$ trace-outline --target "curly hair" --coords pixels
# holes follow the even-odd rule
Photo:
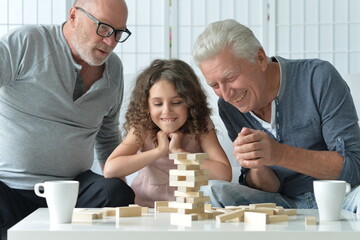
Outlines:
[[[199,141],[202,135],[208,132],[207,126],[211,110],[208,105],[207,98],[198,78],[192,68],[186,63],[177,59],[164,60],[160,59],[156,59],[136,78],[136,82],[133,89],[129,105],[125,117],[124,128],[127,134],[134,127],[134,133],[138,138],[139,145],[143,145],[146,135],[150,133],[154,142],[156,142],[156,134],[160,129],[151,119],[149,112],[148,98],[151,87],[160,80],[165,80],[172,84],[177,92],[184,100],[188,109],[189,116],[183,126],[178,130],[185,134],[194,134],[196,140]]]

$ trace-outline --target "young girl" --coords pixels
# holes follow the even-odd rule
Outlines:
[[[227,157],[219,143],[210,116],[210,111],[205,94],[196,75],[190,66],[181,60],[155,60],[137,78],[128,109],[124,126],[127,134],[124,140],[107,159],[104,169],[104,176],[110,178],[121,178],[140,170],[139,174],[135,178],[131,186],[136,193],[135,203],[143,206],[154,207],[154,201],[174,201],[174,187],[169,187],[169,170],[177,167],[168,157],[169,153],[182,152],[188,152],[195,153],[204,152],[208,154],[209,159],[205,160],[200,168],[208,170],[209,179],[214,179],[230,181],[232,177],[231,167]]]

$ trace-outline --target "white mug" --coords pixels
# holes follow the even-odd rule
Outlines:
[[[344,200],[346,194],[350,193],[351,187],[346,181],[336,180],[317,180],[313,182],[315,198],[316,200],[319,212],[319,218],[320,222],[323,221],[336,221],[340,220],[340,214]]]
[[[79,188],[79,182],[70,180],[64,180],[62,181],[47,181],[43,183],[39,183],[35,184],[34,189],[36,195],[46,198],[46,201],[48,206],[50,218],[50,223],[72,223],[72,216],[77,200]],[[44,192],[40,192],[40,188],[42,188]]]

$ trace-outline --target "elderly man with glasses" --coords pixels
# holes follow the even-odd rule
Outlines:
[[[90,171],[96,153],[97,158],[102,164],[121,141],[119,129],[119,113],[123,96],[123,70],[121,61],[113,51],[117,44],[126,41],[131,34],[126,25],[128,14],[127,6],[124,0],[77,0],[70,10],[68,20],[62,26],[24,26],[13,31],[2,38],[0,42],[0,220],[2,239],[6,238],[7,229],[39,207],[47,207],[45,199],[37,197],[33,190],[35,184],[43,181],[74,179],[80,182],[79,196],[76,207],[98,207],[127,205],[134,202],[134,192],[122,179],[107,179]]]

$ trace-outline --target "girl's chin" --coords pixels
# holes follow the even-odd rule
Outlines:
[[[167,128],[163,129],[165,128],[160,128],[162,131],[168,135],[177,131],[179,129],[169,129]]]

